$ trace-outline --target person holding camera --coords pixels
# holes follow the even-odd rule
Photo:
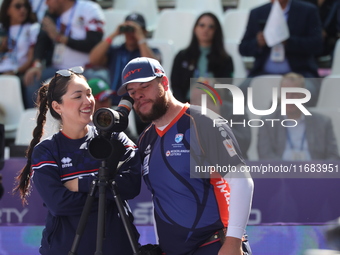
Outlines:
[[[100,173],[101,167],[103,162],[91,153],[91,141],[101,135],[101,131],[92,123],[95,101],[90,88],[82,74],[82,67],[78,67],[58,71],[49,83],[44,85],[39,89],[37,125],[34,130],[34,135],[27,152],[27,162],[17,177],[17,185],[14,191],[19,191],[24,204],[30,192],[32,180],[48,211],[45,228],[42,235],[40,254],[59,255],[66,255],[71,249],[79,221],[92,184]],[[121,147],[112,146],[114,150],[107,158],[106,163],[110,175],[116,182],[125,210],[133,231],[132,235],[138,240],[139,234],[132,223],[133,217],[126,202],[139,194],[141,184],[140,161],[135,155],[137,151],[135,144],[122,132],[109,132],[110,142],[116,142]],[[119,255],[132,255],[132,249],[113,196],[112,192],[107,192],[106,198],[104,238],[102,245],[102,254]],[[80,238],[77,254],[95,254],[98,216],[98,191],[96,191],[92,208],[89,214],[84,231]],[[62,123],[62,130],[50,137],[40,142],[48,110],[51,115]],[[119,159],[120,167],[116,168]],[[96,153],[100,150],[99,143]]]
[[[169,80],[163,68],[158,61],[148,58],[136,58],[128,63],[122,73],[122,87],[117,93],[121,95],[128,93],[134,100],[134,109],[144,122],[152,122],[139,137],[138,144],[138,153],[142,163],[141,167],[143,178],[152,195],[156,228],[160,247],[166,255],[232,255],[251,254],[249,245],[244,235],[250,212],[253,190],[253,182],[251,176],[242,170],[245,163],[238,144],[232,131],[221,116],[211,111],[207,111],[207,115],[201,113],[201,107],[183,103],[177,100],[173,95],[169,87]],[[227,171],[228,166],[233,170]],[[216,119],[219,123],[214,125]]]
[[[146,40],[147,34],[145,18],[141,14],[135,13],[131,13],[126,17],[125,22],[117,26],[114,32],[104,40],[99,43],[91,50],[89,60],[90,58],[90,64],[94,66],[101,66],[107,68],[110,74],[110,88],[116,93],[112,96],[113,102],[112,100],[113,105],[117,105],[121,97],[117,95],[116,90],[117,92],[121,85],[121,73],[126,64],[131,60],[137,57],[148,57],[160,60],[160,53],[158,49],[149,47]],[[119,35],[125,35],[125,43],[119,46],[115,46],[111,45],[112,41]]]

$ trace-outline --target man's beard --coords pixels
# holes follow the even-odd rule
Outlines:
[[[155,100],[151,110],[150,113],[146,114],[141,113],[139,110],[136,110],[136,112],[140,118],[143,122],[148,123],[158,119],[162,117],[167,112],[168,108],[169,107],[165,97],[165,94],[162,95]]]

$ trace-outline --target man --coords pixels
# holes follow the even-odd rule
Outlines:
[[[295,104],[287,104],[286,109],[286,116],[281,116],[281,109],[277,109],[272,115],[266,116],[266,119],[274,119],[282,121],[284,119],[294,119],[298,124],[294,127],[285,127],[279,124],[272,125],[271,122],[265,121],[263,126],[259,128],[258,141],[258,153],[260,159],[287,160],[321,160],[330,159],[335,160],[339,159],[339,153],[333,128],[332,123],[330,118],[321,114],[311,111],[311,115],[304,115]],[[305,80],[303,76],[295,73],[287,73],[282,79],[281,88],[285,88],[289,87],[296,88],[304,88]],[[293,99],[303,98],[305,95],[301,93],[287,93],[286,98]],[[280,123],[278,121],[274,123]]]
[[[142,171],[145,182],[153,194],[154,212],[160,246],[167,255],[190,254],[198,255],[215,254],[242,254],[241,247],[242,239],[248,219],[252,200],[253,182],[251,178],[238,170],[244,163],[239,147],[229,127],[225,124],[212,125],[214,120],[223,120],[220,116],[210,110],[208,115],[202,115],[199,106],[190,106],[182,103],[174,98],[169,88],[169,81],[162,67],[157,60],[142,57],[131,60],[122,71],[122,86],[118,91],[118,96],[127,92],[134,100],[134,109],[143,121],[153,122],[140,136],[138,143],[140,156],[142,161]],[[234,172],[222,172],[218,170],[224,167],[234,167]],[[211,166],[209,171],[195,170]]]
[[[131,13],[126,17],[125,22],[117,26],[116,30],[107,38],[94,47],[90,54],[90,64],[94,66],[102,66],[108,68],[110,75],[110,87],[115,93],[112,97],[114,105],[118,105],[121,98],[115,94],[121,85],[121,79],[120,75],[125,65],[132,59],[140,56],[145,57],[155,58],[159,60],[160,56],[160,52],[156,49],[151,49],[148,45],[146,39],[147,33],[145,20],[143,16],[137,13]],[[125,38],[125,43],[119,46],[115,46],[111,45],[112,41],[119,35],[124,34]]]
[[[318,69],[317,63],[315,57],[322,52],[322,45],[323,43],[321,23],[317,8],[311,4],[297,0],[278,0],[284,14],[290,34],[288,39],[280,44],[272,47],[268,47],[263,31],[272,7],[274,0],[270,0],[272,2],[251,10],[245,34],[239,46],[239,51],[242,56],[250,56],[255,57],[253,68],[251,69],[248,77],[253,77],[266,74],[285,74],[289,72],[295,72],[309,78],[315,78],[319,77],[317,69]],[[315,105],[319,90],[319,84],[315,81],[305,84],[312,95],[311,105]],[[249,80],[241,85],[241,88],[244,92],[249,84]]]
[[[43,81],[52,77],[58,69],[65,69],[76,66],[85,66],[89,61],[89,53],[94,46],[101,41],[103,34],[104,15],[102,9],[97,3],[90,1],[58,0],[47,0],[46,3],[48,6],[48,13],[44,18],[42,22],[42,28],[38,37],[34,52],[34,64],[26,73],[24,78],[25,88],[25,104],[26,108],[30,108],[34,106],[33,99],[35,93]],[[45,62],[46,68],[42,69]]]

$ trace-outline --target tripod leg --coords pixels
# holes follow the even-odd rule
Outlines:
[[[80,218],[76,232],[76,233],[71,249],[68,255],[76,255],[76,253],[79,243],[81,237],[83,233],[86,226],[87,221],[95,196],[94,196],[96,189],[98,180],[94,180],[91,185],[90,192],[89,192]]]
[[[119,212],[121,218],[126,231],[131,245],[132,249],[134,255],[139,255],[141,254],[138,248],[138,244],[136,239],[133,234],[133,229],[132,229],[130,221],[129,222],[128,217],[126,214],[121,198],[116,188],[116,184],[115,181],[112,181],[111,186],[112,184],[112,190],[113,196]]]
[[[106,198],[106,191],[107,185],[108,185],[106,180],[99,180],[98,184],[99,188],[99,195],[98,214],[97,232],[96,249],[95,255],[103,255],[102,250],[104,237],[105,227],[105,218]]]

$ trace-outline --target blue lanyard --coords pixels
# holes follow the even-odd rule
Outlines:
[[[289,144],[291,149],[295,149],[289,133],[289,129],[287,129],[287,140]],[[301,140],[300,151],[304,150],[303,149],[303,147],[306,135],[306,130],[304,130],[303,136]]]
[[[40,1],[35,11],[33,11],[37,14],[39,11],[44,0],[40,0]]]
[[[20,37],[23,27],[23,25],[21,25],[18,32],[17,36],[15,40],[11,38],[10,31],[10,30],[9,28],[8,35],[8,49],[13,50],[11,51],[15,51],[17,47],[18,41]]]
[[[76,0],[72,8],[68,24],[67,23],[66,29],[64,34],[65,36],[69,36],[70,33],[72,20],[75,12],[77,1]],[[57,27],[57,30],[60,34],[61,23],[60,18],[59,16],[56,23]]]

